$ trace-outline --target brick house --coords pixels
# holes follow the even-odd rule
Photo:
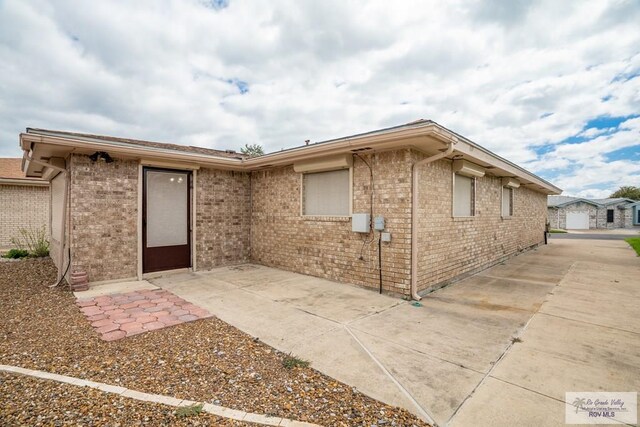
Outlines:
[[[633,199],[619,198],[590,199],[566,196],[550,195],[547,202],[548,208],[548,219],[551,228],[558,229],[605,229],[630,228],[640,225],[640,219],[637,212],[636,204]]]
[[[26,178],[21,169],[22,158],[0,158],[0,250],[4,251],[13,247],[11,239],[19,236],[21,228],[32,229],[37,229],[49,225],[49,186],[48,182],[39,178]]]
[[[433,121],[422,120],[409,124],[312,144],[252,158],[233,152],[75,133],[30,129],[20,135],[27,175],[52,181],[52,255],[61,272],[67,269],[67,254],[71,255],[70,271],[87,273],[91,282],[141,279],[158,271],[188,269],[195,271],[233,264],[252,262],[415,298],[422,293],[538,245],[544,240],[547,194],[560,194],[560,189]]]

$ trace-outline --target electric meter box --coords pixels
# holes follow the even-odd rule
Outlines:
[[[384,217],[380,216],[376,216],[374,219],[374,229],[377,231],[383,231],[385,227],[385,222]]]
[[[370,227],[371,218],[369,213],[353,213],[352,216],[352,231],[360,233],[369,233]]]

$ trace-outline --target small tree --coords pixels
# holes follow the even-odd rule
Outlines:
[[[250,157],[256,157],[264,155],[264,151],[262,146],[259,144],[245,144],[245,146],[240,149],[242,153],[247,155]]]
[[[626,198],[634,200],[640,200],[640,187],[628,186],[621,186],[619,189],[610,195],[611,198]]]

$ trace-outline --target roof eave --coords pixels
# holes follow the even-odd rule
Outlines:
[[[123,144],[119,144],[114,142],[82,139],[54,136],[47,136],[30,133],[20,133],[20,145],[25,153],[30,152],[35,144],[47,144],[60,147],[70,153],[80,150],[97,151],[107,151],[111,154],[143,159],[154,159],[178,161],[193,163],[224,169],[238,170],[243,169],[242,160],[198,153],[182,152],[174,150]],[[23,171],[28,172],[30,163],[27,159],[23,164]]]
[[[50,144],[65,148],[70,152],[79,150],[96,151],[107,151],[111,154],[144,159],[157,159],[187,162],[215,168],[248,171],[271,167],[288,165],[301,160],[342,153],[355,152],[364,149],[378,150],[398,148],[406,146],[427,152],[441,149],[449,144],[455,144],[455,152],[497,168],[527,182],[533,190],[551,194],[560,194],[562,190],[534,174],[432,121],[421,121],[404,125],[327,141],[247,159],[237,159],[152,147],[140,146],[117,142],[67,136],[46,135],[33,131],[20,134],[20,144],[25,152],[30,152],[36,144]],[[29,161],[24,164],[23,170],[29,172]]]
[[[0,177],[0,184],[5,185],[28,186],[48,186],[49,184],[48,182],[40,179],[16,178],[4,178]]]

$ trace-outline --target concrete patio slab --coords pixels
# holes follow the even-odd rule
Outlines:
[[[483,375],[475,371],[461,367],[451,362],[440,359],[404,346],[397,345],[376,337],[360,332],[356,332],[361,341],[392,374],[431,417],[437,423],[442,425],[449,419],[460,404],[473,390],[482,379]]]
[[[403,303],[400,299],[378,294],[370,291],[363,293],[361,288],[350,286],[335,287],[335,282],[308,276],[298,276],[279,281],[263,282],[244,287],[243,289],[273,301],[287,304],[309,313],[341,323],[348,322],[373,314],[378,313]]]
[[[496,309],[492,307],[480,308],[472,305],[438,299],[439,292],[434,292],[433,296],[422,299],[423,307],[416,307],[406,304],[392,308],[380,315],[372,316],[349,324],[355,330],[360,331],[441,359],[480,372],[488,371],[506,348],[512,338],[531,316],[529,312],[508,307]]]
[[[625,293],[608,290],[599,291],[597,299],[593,298],[593,292],[587,289],[561,286],[550,296],[540,311],[542,313],[612,328],[633,332],[640,334],[640,320],[638,303],[640,299],[639,286]],[[593,314],[598,313],[597,319]]]
[[[137,281],[115,282],[92,286],[86,291],[74,292],[74,296],[81,299],[94,298],[100,296],[118,293],[142,290],[148,290],[159,289],[159,287],[150,283],[146,280],[140,280],[142,281]]]
[[[234,288],[223,293],[215,292],[208,297],[209,286],[205,282],[191,281],[192,289],[184,288],[181,283],[176,287],[166,284],[164,288],[189,301],[196,302],[201,306],[213,313],[222,320],[233,325],[268,344],[285,352],[290,352],[300,341],[321,335],[335,328],[338,324],[329,320],[309,314],[289,306],[274,303],[266,298],[241,289]],[[213,289],[220,290],[215,283]]]
[[[481,276],[486,276],[504,278],[516,278],[520,280],[526,280],[536,282],[541,282],[555,285],[563,278],[566,273],[568,266],[559,267],[555,266],[545,266],[541,264],[529,264],[520,260],[525,256],[520,256],[518,262],[514,263],[508,262],[504,264],[499,264],[480,273]]]
[[[435,294],[429,295],[429,298],[437,299],[444,302],[455,302],[489,310],[509,310],[518,309],[531,312],[537,311],[547,294],[552,290],[555,285],[521,280],[502,279],[479,275],[467,279],[462,283],[444,288]]]
[[[423,298],[421,307],[367,290],[322,279],[251,264],[151,279],[152,283],[205,308],[216,316],[278,349],[309,360],[315,368],[379,400],[402,407],[438,425],[558,425],[564,423],[564,393],[568,391],[601,390],[628,391],[640,389],[640,337],[634,308],[640,306],[640,260],[619,241],[562,240],[519,256],[473,276],[436,291]]]
[[[566,426],[564,422],[564,402],[559,401],[489,377],[477,390],[452,421],[447,426],[452,427],[485,426],[543,426],[547,427]]]
[[[417,409],[410,399],[395,385],[393,379],[382,370],[378,364],[370,358],[365,349],[353,337],[342,324],[324,334],[299,343],[292,348],[292,352],[303,359],[312,361],[312,366],[324,373],[356,387],[361,392],[374,398],[399,407],[409,408],[415,413]]]
[[[597,390],[620,391],[636,391],[640,389],[640,338],[637,334],[542,314],[534,317],[522,338],[522,342],[515,344],[508,354],[492,372],[490,376],[563,401],[566,391],[586,391]]]

